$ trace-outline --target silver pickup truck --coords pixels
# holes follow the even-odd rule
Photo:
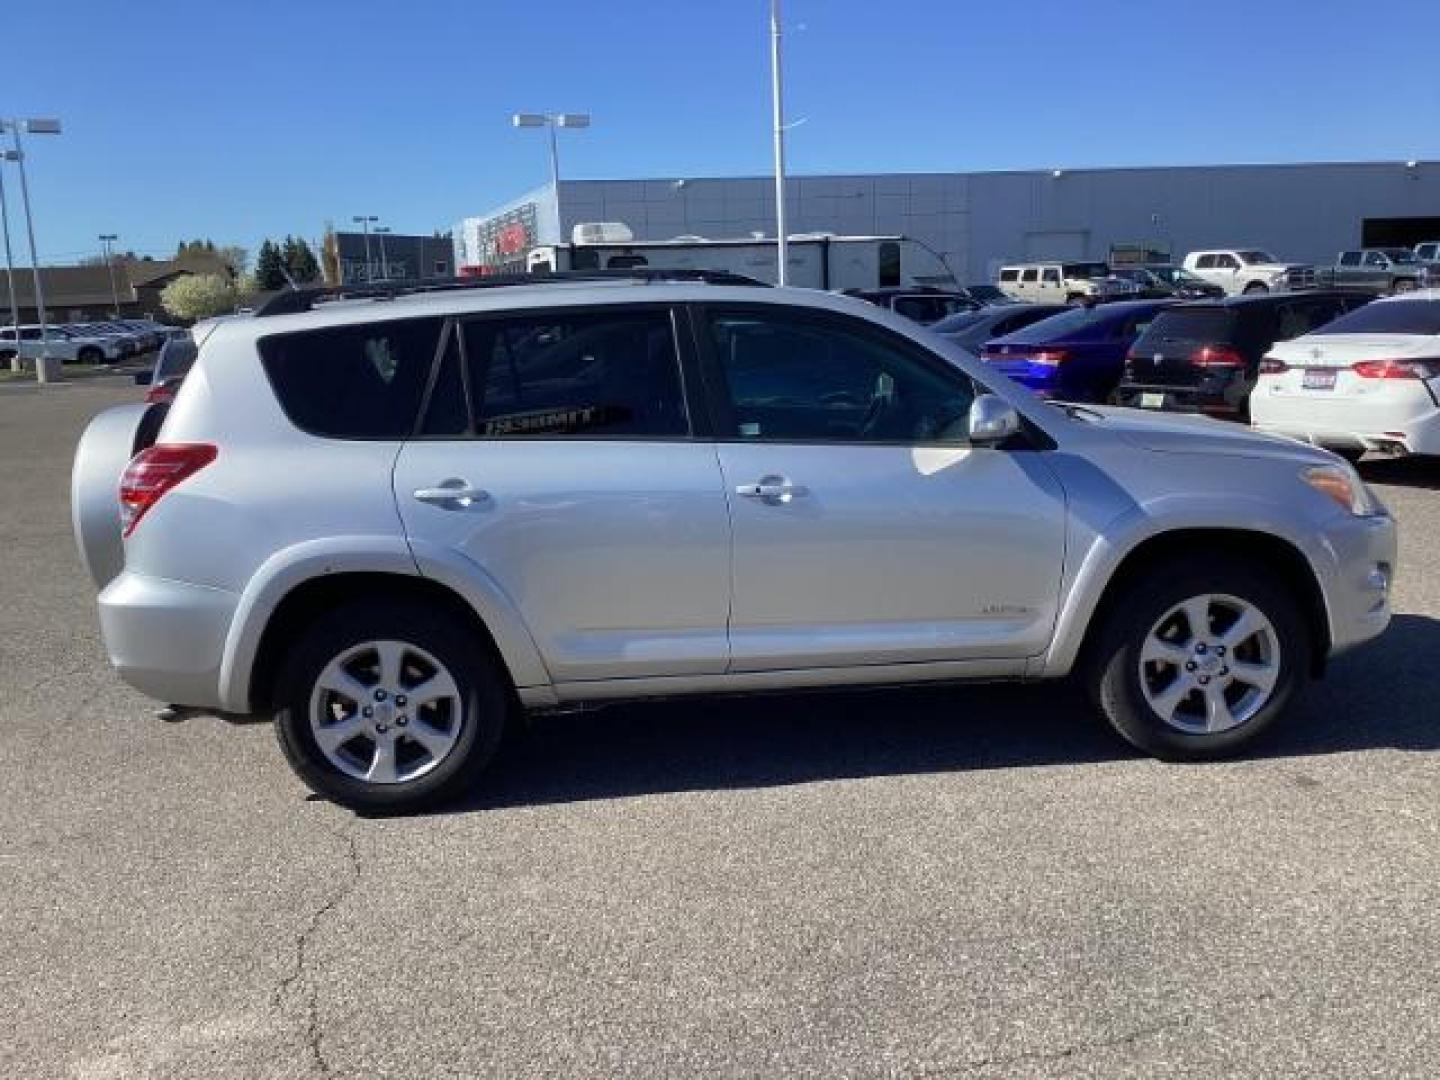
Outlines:
[[[1369,248],[1344,251],[1338,254],[1334,267],[1318,269],[1317,276],[1320,285],[1348,286],[1367,289],[1386,295],[1411,291],[1426,286],[1430,280],[1430,272],[1409,248]]]

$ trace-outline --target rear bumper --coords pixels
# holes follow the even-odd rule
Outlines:
[[[1242,413],[1251,391],[1252,382],[1239,370],[1232,373],[1215,374],[1202,383],[1171,385],[1125,381],[1116,389],[1116,403],[1128,407],[1237,416]]]
[[[1279,398],[1257,392],[1251,402],[1252,425],[1258,430],[1285,435],[1318,445],[1337,448],[1357,448],[1393,453],[1440,455],[1440,408],[1429,402],[1419,401],[1416,409],[1401,411],[1392,404],[1374,407],[1348,399],[1330,402],[1307,398]]]
[[[214,708],[220,708],[219,674],[226,638],[240,597],[223,590],[125,572],[110,582],[98,597],[102,636],[110,661],[125,682],[149,696],[168,703]]]

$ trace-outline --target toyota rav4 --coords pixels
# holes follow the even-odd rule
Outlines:
[[[73,511],[79,547],[99,588],[100,624],[111,661],[127,682],[166,703],[224,712],[270,712],[286,759],[313,791],[358,808],[412,807],[470,787],[521,711],[657,696],[931,681],[1059,679],[1072,673],[1121,737],[1163,759],[1229,754],[1271,726],[1326,659],[1384,629],[1396,548],[1393,521],[1349,465],[1324,450],[1210,421],[1045,403],[916,323],[855,299],[708,274],[633,273],[280,294],[255,313],[210,325],[173,404],[122,406],[98,415],[84,434],[74,466]]]

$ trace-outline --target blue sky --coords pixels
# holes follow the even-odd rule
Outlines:
[[[366,0],[142,0],[8,0],[0,27],[5,39],[0,115],[60,116],[65,134],[31,140],[29,160],[42,260],[64,262],[95,252],[98,232],[121,233],[120,247],[163,255],[188,235],[255,246],[265,234],[320,235],[325,222],[373,212],[399,232],[447,227],[546,180],[544,132],[511,130],[512,110],[589,110],[594,128],[562,135],[562,169],[568,177],[748,175],[770,169],[767,0],[411,0],[407,5]],[[1217,162],[1440,158],[1440,84],[1428,60],[1440,29],[1438,0],[1366,5],[1347,0],[1209,0],[1196,4],[1125,0],[786,0],[788,111],[804,121],[788,140],[792,172],[957,170]],[[12,228],[21,231],[11,167]]]

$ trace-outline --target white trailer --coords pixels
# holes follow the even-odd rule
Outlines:
[[[629,229],[616,223],[577,224],[570,244],[537,246],[527,254],[527,269],[532,272],[620,269],[643,266],[666,268],[700,269],[735,273],[773,284],[776,280],[776,242],[772,239],[712,239],[690,236],[658,241],[631,240]],[[896,286],[925,285],[954,288],[957,280],[940,255],[917,241],[901,236],[851,236],[827,234],[792,235],[787,254],[789,285],[829,290],[882,288]]]

